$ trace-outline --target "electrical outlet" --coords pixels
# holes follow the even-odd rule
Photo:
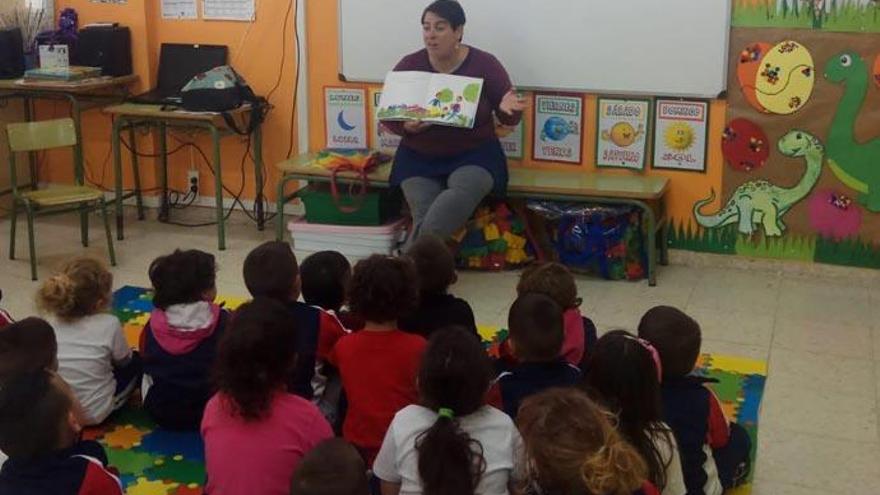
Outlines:
[[[199,171],[196,169],[190,169],[187,174],[189,191],[192,193],[197,195],[199,192]]]

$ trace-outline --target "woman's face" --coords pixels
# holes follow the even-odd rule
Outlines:
[[[457,29],[453,29],[448,21],[432,12],[427,12],[424,17],[423,24],[423,38],[426,48],[430,54],[441,58],[445,58],[452,55],[461,38],[463,30],[463,25]]]

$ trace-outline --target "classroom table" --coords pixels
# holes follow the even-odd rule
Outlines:
[[[159,177],[161,191],[159,220],[165,222],[169,217],[169,207],[167,195],[167,128],[203,129],[211,135],[212,141],[216,207],[216,218],[219,250],[226,250],[220,141],[223,137],[237,134],[228,126],[221,113],[209,112],[191,112],[169,109],[156,105],[126,103],[105,108],[104,112],[115,117],[111,138],[114,165],[117,238],[122,241],[124,234],[122,204],[124,199],[135,196],[139,220],[144,218],[134,129],[142,126],[157,127],[159,131],[159,153],[160,158]],[[263,230],[265,222],[263,203],[263,159],[262,126],[257,124],[252,132],[255,179],[255,204],[258,230]],[[120,134],[123,129],[128,129],[130,134],[131,157],[133,166],[135,187],[133,191],[124,194],[122,180],[122,156],[120,142]],[[228,112],[238,123],[249,117],[251,109],[248,105]]]
[[[77,140],[74,150],[75,170],[83,170],[84,158],[81,127],[81,113],[89,109],[100,107],[113,102],[119,101],[128,95],[128,87],[139,80],[137,75],[130,75],[118,77],[101,77],[69,82],[61,81],[27,80],[22,79],[0,80],[0,100],[21,99],[24,103],[25,121],[32,121],[34,112],[31,105],[33,100],[59,100],[69,102]],[[23,187],[35,189],[38,181],[35,152],[30,152],[28,156],[31,183]],[[0,194],[10,194],[11,190],[0,191]],[[76,177],[81,184],[84,177]]]
[[[554,201],[633,206],[639,209],[646,224],[649,286],[656,286],[656,269],[659,249],[659,264],[668,265],[668,243],[666,237],[666,217],[665,196],[669,186],[669,179],[658,176],[642,176],[601,173],[510,167],[507,197],[529,199],[544,199]],[[306,188],[307,184],[290,194],[285,193],[285,185],[291,181],[326,183],[331,181],[330,170],[314,164],[315,153],[300,155],[277,165],[282,174],[277,187],[277,203],[276,238],[281,241],[284,236],[283,208],[285,203],[296,197]],[[377,168],[367,176],[371,187],[388,188],[391,164],[387,163]],[[351,172],[343,172],[337,175],[337,181],[342,184],[360,184],[360,178]]]

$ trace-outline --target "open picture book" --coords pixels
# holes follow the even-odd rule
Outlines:
[[[378,111],[378,120],[393,121],[415,120],[434,124],[465,128],[473,128],[483,86],[483,79],[445,74],[415,71],[397,71],[388,73],[385,79]]]

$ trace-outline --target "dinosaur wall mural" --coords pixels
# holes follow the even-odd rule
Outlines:
[[[814,187],[820,175],[824,158],[824,147],[818,138],[804,131],[794,130],[781,137],[777,145],[781,154],[790,157],[802,157],[806,162],[806,169],[802,178],[794,187],[788,188],[777,186],[765,180],[755,180],[747,182],[737,188],[722,210],[714,214],[706,215],[700,212],[702,207],[711,203],[715,198],[714,189],[709,198],[697,202],[693,208],[694,216],[698,224],[706,228],[717,228],[736,223],[740,234],[752,235],[758,227],[763,228],[764,235],[768,237],[780,237],[786,228],[782,218],[794,205],[805,198]]]
[[[845,92],[837,107],[833,122],[827,138],[827,150],[829,167],[842,182],[859,193],[858,198],[859,203],[872,212],[880,212],[880,137],[876,137],[865,143],[859,143],[855,137],[856,121],[863,107],[868,89],[870,78],[868,67],[862,58],[854,51],[845,51],[831,58],[827,63],[824,76],[831,82],[845,85]]]
[[[710,164],[709,172],[721,173],[718,182],[691,189],[687,209],[675,207],[669,232],[671,248],[760,257],[771,257],[876,268],[880,268],[880,78],[880,33],[839,31],[781,28],[734,27],[731,32],[728,72],[727,110],[722,134],[712,146],[719,146],[725,163]],[[780,72],[780,84],[785,81],[783,64],[766,60],[769,55],[790,46],[798,49],[785,52],[809,54],[814,62],[813,89],[808,98],[801,98],[799,108],[786,114],[784,107],[771,109],[760,102],[754,79],[760,80],[762,71]],[[792,145],[798,133],[812,145],[803,149]]]

